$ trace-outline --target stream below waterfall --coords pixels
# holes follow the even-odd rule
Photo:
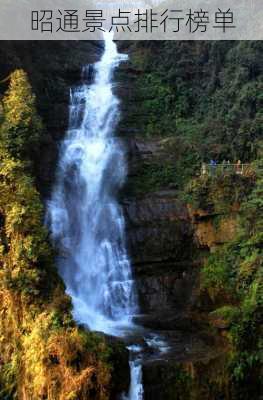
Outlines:
[[[47,208],[47,220],[54,243],[59,250],[58,269],[66,285],[67,293],[71,296],[73,304],[73,313],[75,320],[92,330],[123,338],[130,352],[130,372],[131,380],[129,393],[121,396],[123,400],[143,400],[142,363],[146,353],[160,355],[166,352],[168,348],[162,338],[135,325],[132,319],[139,314],[136,286],[126,248],[125,237],[125,223],[122,210],[117,200],[118,190],[124,182],[126,173],[124,150],[120,141],[114,134],[120,116],[118,99],[113,92],[113,73],[120,63],[125,61],[128,57],[118,52],[111,33],[104,33],[104,51],[100,61],[93,66],[84,66],[81,84],[71,90],[70,97],[69,129],[61,146],[55,186]]]

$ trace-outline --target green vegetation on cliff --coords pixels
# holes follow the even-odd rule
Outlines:
[[[170,165],[169,183],[177,183],[180,190],[199,172],[202,161],[208,161],[213,158],[219,161],[228,160],[235,162],[239,159],[243,162],[252,162],[257,156],[258,145],[262,131],[263,116],[262,111],[262,79],[263,75],[262,42],[177,42],[136,42],[131,45],[130,54],[130,67],[134,74],[132,82],[133,89],[131,98],[127,97],[130,103],[124,115],[123,127],[128,126],[130,132],[133,127],[138,138],[143,138],[148,142],[159,138],[163,144],[163,159],[156,162],[160,164],[163,160],[166,171]],[[147,176],[154,182],[154,186],[160,188],[160,174],[156,176],[150,173],[155,168],[155,164],[145,163],[138,170],[138,176],[144,175],[145,190],[140,186],[138,193],[144,193],[148,191]]]
[[[37,151],[43,124],[37,114],[34,96],[26,74],[23,70],[17,70],[11,74],[10,86],[3,100],[3,112],[0,123],[0,304],[0,398],[6,400],[27,398],[34,400],[42,399],[55,400],[108,399],[110,390],[111,366],[111,351],[104,339],[75,326],[71,314],[71,303],[53,264],[54,255],[49,243],[47,232],[43,225],[43,209],[33,176],[32,154]]]
[[[222,173],[220,170],[219,173],[213,176],[209,175],[202,176],[192,179],[185,188],[185,199],[193,208],[205,210],[210,213],[217,215],[218,214],[229,214],[233,209],[237,209],[240,205],[248,196],[254,185],[254,181],[253,177],[240,175],[235,173]]]
[[[217,246],[214,252],[209,255],[202,268],[200,281],[203,300],[209,298],[211,323],[224,327],[229,346],[224,372],[228,378],[228,384],[232,399],[259,399],[261,391],[261,378],[263,370],[263,344],[262,340],[263,332],[262,326],[263,312],[263,208],[263,166],[259,142],[258,158],[252,165],[254,172],[253,176],[247,177],[236,174],[200,177],[192,180],[188,186],[188,200],[193,210],[202,210],[217,219],[218,225],[221,219],[230,219],[231,213],[235,212],[238,223],[238,227],[234,239],[226,242],[223,246]]]
[[[215,318],[222,318],[229,326],[228,331],[228,338],[232,346],[229,369],[233,383],[233,398],[244,399],[259,398],[260,392],[260,382],[263,370],[263,344],[262,340],[263,334],[262,324],[263,314],[263,250],[263,191],[262,160],[256,163],[257,179],[254,187],[246,201],[242,202],[240,214],[240,228],[235,239],[218,250],[209,257],[203,268],[201,276],[201,287],[207,291],[214,304],[214,309],[212,313]]]
[[[150,192],[170,188],[177,189],[179,195],[190,207],[204,225],[203,235],[218,231],[223,220],[226,230],[228,218],[237,231],[232,241],[232,233],[219,243],[214,243],[213,250],[202,267],[200,280],[201,286],[200,310],[205,314],[209,311],[209,319],[212,323],[211,331],[221,332],[226,344],[222,349],[223,357],[207,366],[201,363],[179,371],[178,380],[174,382],[173,393],[166,398],[191,399],[259,399],[261,394],[261,379],[263,370],[262,315],[263,308],[262,251],[263,246],[262,157],[262,101],[263,55],[261,42],[140,42],[131,44],[130,65],[133,93],[130,99],[130,105],[124,113],[123,129],[127,126],[134,130],[138,143],[142,142],[148,153],[144,154],[130,180],[133,195],[145,196]],[[201,163],[215,158],[218,162],[226,161],[251,163],[253,172],[249,177],[235,172],[226,173],[221,171],[212,175],[200,176]]]

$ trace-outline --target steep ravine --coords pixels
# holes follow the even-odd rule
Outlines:
[[[149,191],[145,196],[133,191],[140,180],[141,166],[146,162],[161,165],[163,158],[167,156],[167,150],[161,141],[140,139],[132,132],[121,131],[121,135],[125,142],[128,160],[128,179],[121,199],[126,219],[128,246],[135,272],[141,310],[144,315],[138,322],[148,328],[159,331],[164,334],[171,347],[171,351],[163,360],[147,362],[144,367],[143,377],[145,389],[145,399],[157,399],[156,391],[159,391],[159,400],[176,398],[173,388],[181,374],[180,369],[191,370],[190,365],[201,362],[205,365],[218,356],[216,343],[218,339],[206,331],[206,326],[194,317],[198,306],[198,278],[200,263],[203,255],[195,235],[196,230],[186,204],[178,198],[176,185],[163,183],[161,190]],[[88,49],[82,43],[73,62],[58,67],[59,63],[51,62],[48,74],[50,78],[50,88],[54,87],[52,73],[56,72],[55,82],[61,82],[55,91],[49,91],[54,107],[43,106],[47,100],[38,100],[40,113],[46,122],[48,136],[45,135],[43,147],[45,168],[40,170],[40,186],[44,188],[44,195],[50,191],[49,187],[53,180],[53,172],[57,157],[57,146],[67,125],[67,109],[68,101],[65,94],[70,84],[78,82],[81,66],[88,61],[92,62],[102,54],[99,44],[90,44]],[[130,87],[120,79],[117,85],[117,92],[124,107],[128,104],[122,101],[129,90],[131,97]],[[32,74],[32,82],[40,93],[39,81],[43,85],[41,78]],[[65,118],[61,118],[61,113],[55,100],[59,97],[59,104],[65,113]],[[27,68],[31,71],[34,61],[30,61]],[[160,375],[161,379],[156,383],[155,374]],[[116,375],[112,380],[121,381]],[[125,120],[125,109],[123,109],[123,120]],[[85,52],[90,56],[85,59]],[[129,83],[129,69],[127,73]],[[62,52],[58,59],[62,58]],[[65,101],[61,104],[63,97]]]
[[[146,400],[207,400],[230,399],[228,375],[225,371],[225,354],[229,349],[225,337],[227,333],[227,324],[221,320],[210,321],[208,316],[211,306],[206,295],[200,292],[200,269],[206,257],[235,236],[239,209],[236,203],[231,211],[220,215],[190,206],[180,193],[180,182],[172,175],[178,159],[176,151],[184,152],[184,148],[162,135],[148,136],[138,121],[147,120],[148,115],[144,115],[144,108],[139,106],[144,99],[137,97],[134,84],[142,74],[142,68],[134,68],[134,64],[128,63],[117,72],[115,89],[122,102],[122,117],[119,132],[125,146],[128,165],[128,178],[120,196],[126,222],[127,244],[135,274],[142,314],[139,323],[165,337],[170,348],[167,354],[159,359],[149,356],[143,367],[143,380]],[[37,99],[38,111],[45,124],[39,152],[34,159],[34,174],[43,200],[50,195],[57,158],[59,144],[65,132],[68,120],[69,87],[79,82],[81,68],[84,64],[98,60],[102,50],[100,43],[82,43],[69,49],[66,43],[29,45],[24,43],[21,47],[8,43],[1,48],[2,59],[1,72],[3,78],[16,68],[22,68],[27,72]],[[122,345],[110,337],[110,342],[114,343],[111,355],[113,370],[110,383],[101,398],[107,398],[111,390],[111,400],[118,400],[120,392],[127,391],[129,383],[128,357]],[[7,89],[7,83],[1,87],[1,95]]]
[[[189,211],[188,205],[179,198],[178,191],[165,186],[160,190],[142,195],[130,194],[129,187],[133,187],[133,180],[138,178],[136,174],[145,158],[150,162],[157,157],[160,149],[153,141],[145,139],[141,142],[133,139],[128,142],[130,166],[128,180],[122,199],[126,217],[128,242],[133,262],[142,311],[145,315],[138,321],[146,327],[155,330],[166,338],[171,350],[162,359],[149,361],[144,365],[143,378],[146,400],[181,399],[188,399],[192,394],[196,398],[213,399],[214,394],[201,379],[216,379],[210,373],[210,368],[218,369],[218,374],[222,373],[225,342],[216,332],[209,329],[204,310],[200,310],[199,272],[205,256],[218,244],[214,238],[219,234],[213,227],[213,215],[208,215],[205,222],[197,221]],[[210,233],[206,243],[199,233],[203,231],[206,238],[205,229],[207,224],[211,224]],[[221,232],[221,244],[228,239],[228,226],[225,224],[225,232]],[[182,389],[189,378],[189,394]],[[196,389],[191,389],[190,376],[195,381]],[[200,385],[196,382],[200,379]]]

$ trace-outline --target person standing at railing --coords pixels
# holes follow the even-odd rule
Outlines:
[[[238,174],[242,174],[242,167],[241,160],[238,160],[236,166],[236,173]]]
[[[224,174],[227,166],[227,163],[225,159],[224,159],[222,163],[222,168],[221,169]]]
[[[210,168],[211,166],[210,170],[212,175],[216,174],[215,173],[215,171],[217,164],[217,162],[215,160],[211,159],[210,162]]]
[[[201,166],[201,175],[203,176],[207,175],[208,171],[207,172],[207,167],[206,163],[203,162]]]

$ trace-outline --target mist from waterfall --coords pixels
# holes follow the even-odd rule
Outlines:
[[[127,59],[127,55],[119,54],[111,33],[104,33],[105,48],[101,60],[94,65],[94,82],[90,85],[87,79],[91,72],[88,65],[83,71],[82,84],[71,91],[69,128],[66,137],[61,146],[56,182],[51,199],[48,204],[47,218],[53,240],[59,250],[58,265],[59,271],[65,282],[67,293],[72,297],[74,318],[91,329],[119,335],[122,327],[130,326],[132,317],[138,312],[136,293],[125,242],[125,225],[122,210],[117,200],[118,191],[125,180],[126,170],[123,147],[119,139],[113,136],[119,117],[119,102],[113,91],[112,77],[114,70],[119,64]]]

